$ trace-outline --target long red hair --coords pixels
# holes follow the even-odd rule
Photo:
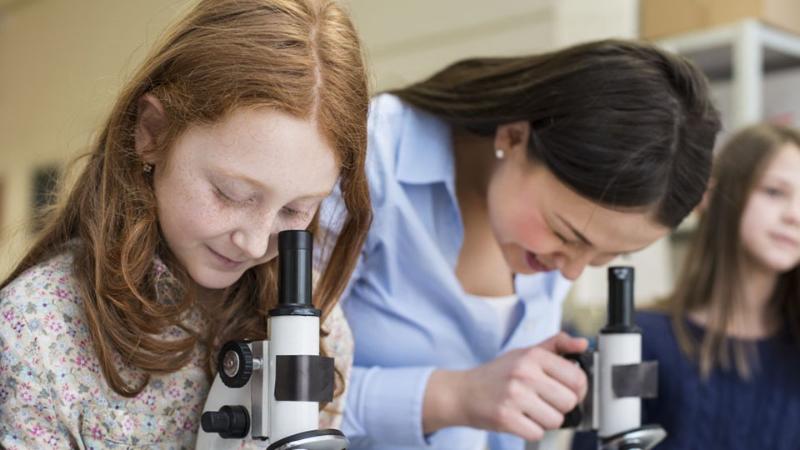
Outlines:
[[[94,347],[109,385],[122,396],[136,396],[148,383],[150,374],[173,372],[188,363],[197,344],[206,344],[209,376],[213,373],[216,348],[228,339],[266,339],[266,313],[276,302],[276,260],[249,270],[226,293],[226,299],[205,314],[212,318],[209,329],[191,330],[182,324],[182,316],[196,305],[188,276],[168,251],[159,231],[154,192],[133,144],[138,100],[148,92],[162,102],[169,123],[153,148],[156,158],[165,159],[173,143],[190,124],[213,123],[240,107],[270,107],[300,118],[314,117],[341,161],[340,186],[346,213],[342,230],[316,286],[315,303],[325,318],[337,301],[354,266],[372,217],[364,169],[366,147],[367,83],[359,40],[347,14],[331,0],[203,0],[182,20],[173,26],[124,88],[102,130],[77,181],[47,220],[44,228],[31,249],[0,287],[5,286],[27,269],[65,250],[67,242],[74,242],[74,269]],[[160,256],[176,279],[169,302],[156,297],[154,262]],[[135,382],[123,379],[113,361],[115,352],[143,375]],[[158,336],[171,326],[181,326],[189,333],[181,340],[164,340]],[[316,230],[316,218],[309,229]]]

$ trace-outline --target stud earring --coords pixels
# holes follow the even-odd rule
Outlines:
[[[143,171],[145,174],[149,174],[152,173],[154,167],[152,164],[148,163],[144,163],[143,166]]]
[[[505,155],[504,151],[505,150],[497,148],[499,149],[495,149],[495,155],[497,159],[503,159]]]

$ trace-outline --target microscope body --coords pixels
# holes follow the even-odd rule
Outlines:
[[[206,401],[196,444],[198,450],[212,449],[217,450],[239,449],[245,440],[255,447],[271,450],[304,449],[309,450],[342,450],[347,448],[348,441],[338,429],[319,429],[319,403],[331,401],[333,397],[334,377],[333,359],[319,356],[320,311],[311,305],[311,236],[306,231],[287,231],[279,234],[279,305],[268,313],[268,341],[233,341],[226,343],[219,352],[218,372]]]
[[[573,427],[579,430],[596,430],[598,435],[598,448],[605,450],[648,450],[665,438],[667,433],[658,425],[641,425],[641,398],[656,398],[658,389],[657,361],[641,362],[642,340],[641,332],[633,323],[633,267],[610,267],[609,272],[609,290],[608,323],[600,332],[597,339],[597,351],[566,355],[568,359],[576,361],[588,376],[589,390],[582,404],[566,416],[564,427]]]

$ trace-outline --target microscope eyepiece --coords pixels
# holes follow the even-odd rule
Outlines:
[[[636,333],[641,331],[635,325],[633,320],[634,310],[634,271],[633,267],[621,266],[608,267],[608,311],[607,324],[602,331],[604,333]]]
[[[278,295],[278,306],[270,311],[270,316],[283,315],[296,315],[319,316],[321,312],[314,307],[312,301],[312,276],[313,238],[310,232],[303,230],[287,230],[279,233],[278,240],[279,247],[278,262],[279,270]]]
[[[286,251],[303,250],[313,250],[313,238],[311,233],[305,230],[286,230],[279,233],[279,252],[282,253]]]
[[[293,304],[312,305],[312,266],[313,240],[310,232],[303,230],[289,230],[279,233],[279,303],[284,304]]]

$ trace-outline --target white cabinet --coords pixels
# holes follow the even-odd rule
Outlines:
[[[748,19],[743,21],[720,27],[681,35],[661,40],[655,43],[665,48],[683,55],[692,60],[705,72],[716,86],[722,86],[717,91],[727,95],[718,101],[723,112],[723,122],[727,130],[734,130],[765,118],[765,84],[769,73],[800,66],[800,36],[764,24],[754,19]],[[800,77],[798,77],[798,85],[794,89],[800,91]]]

